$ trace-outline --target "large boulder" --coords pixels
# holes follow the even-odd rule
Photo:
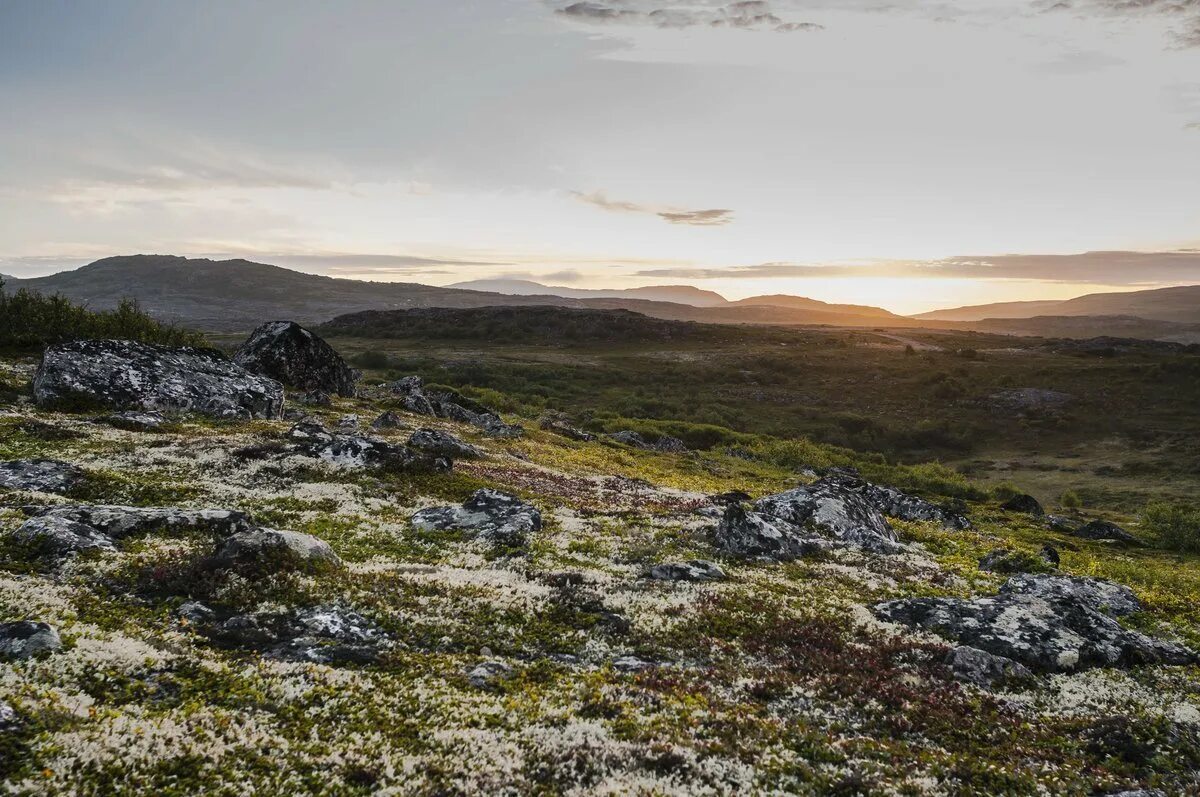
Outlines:
[[[356,374],[329,344],[308,330],[291,321],[274,321],[260,325],[234,354],[234,362],[254,373],[263,375],[298,389],[352,397],[355,393]]]
[[[1040,503],[1032,496],[1025,494],[1019,494],[1013,496],[1001,504],[1001,509],[1009,511],[1027,514],[1038,517],[1044,516],[1044,510]]]
[[[893,488],[873,484],[863,480],[854,469],[833,469],[820,482],[837,484],[844,489],[857,492],[870,504],[885,515],[905,521],[925,521],[938,523],[948,530],[966,530],[972,527],[970,521],[962,514],[954,510]]]
[[[764,558],[786,561],[830,549],[830,541],[802,533],[790,523],[750,510],[741,504],[733,503],[727,506],[721,519],[713,531],[713,544],[722,551],[738,557]]]
[[[220,543],[210,560],[211,566],[218,569],[253,570],[307,569],[338,566],[342,562],[327,543],[311,535],[291,531],[266,528],[255,528],[236,533]]]
[[[446,506],[423,509],[414,514],[411,521],[414,528],[421,531],[449,531],[464,532],[491,543],[508,547],[520,547],[526,544],[530,535],[540,530],[542,522],[540,511],[517,497],[494,489],[486,488],[476,491],[462,506]]]
[[[953,598],[916,598],[888,601],[872,607],[879,618],[931,631],[959,643],[1017,661],[1032,670],[1042,672],[1071,672],[1100,667],[1125,667],[1151,663],[1186,664],[1196,660],[1195,653],[1179,644],[1159,640],[1122,626],[1116,618],[1136,609],[1137,603],[1124,587],[1090,579],[1024,575],[1012,578],[996,596],[968,600]]]
[[[882,553],[893,553],[899,551],[896,535],[880,511],[859,491],[834,480],[824,480],[781,493],[761,498],[752,505],[755,511],[776,521],[782,521],[805,533],[814,534],[849,546]]]
[[[411,435],[407,443],[410,447],[427,453],[437,457],[446,457],[454,459],[465,459],[481,457],[481,453],[479,449],[446,432],[439,430],[424,428],[418,430]]]
[[[57,460],[47,459],[0,461],[0,488],[53,493],[65,493],[80,484],[85,477],[83,470],[77,466]]]
[[[172,348],[122,340],[85,340],[54,345],[47,348],[33,381],[34,400],[39,407],[66,409],[105,407],[116,410],[139,410],[172,413],[192,412],[212,417],[237,419],[281,417],[284,396],[283,388],[277,381],[251,373],[216,350],[186,347]]]
[[[1077,528],[1070,533],[1074,536],[1086,539],[1104,541],[1112,541],[1131,546],[1142,546],[1142,542],[1131,534],[1116,524],[1106,520],[1095,519]]]
[[[54,653],[62,647],[62,642],[55,628],[44,622],[20,621],[14,622],[0,623],[0,659],[27,659],[43,654]]]

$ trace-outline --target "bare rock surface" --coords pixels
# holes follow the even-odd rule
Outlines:
[[[56,629],[45,622],[24,621],[0,623],[0,659],[28,659],[39,655],[53,653],[62,648],[62,642]]]
[[[216,350],[186,347],[172,348],[122,340],[85,340],[48,346],[33,381],[34,400],[39,407],[67,409],[102,406],[117,410],[137,410],[167,413],[193,413],[225,419],[277,418],[281,416],[284,396],[282,386],[277,381],[251,373]]]
[[[292,321],[273,321],[260,325],[234,354],[234,361],[251,372],[269,377],[289,386],[305,391],[351,397],[355,394],[356,374],[326,341]]]
[[[72,464],[52,459],[31,459],[0,462],[0,488],[23,490],[52,493],[65,493],[81,483],[85,476],[82,469]]]
[[[412,518],[414,528],[425,531],[460,531],[490,542],[510,547],[518,547],[526,544],[530,536],[540,530],[542,522],[540,511],[517,497],[494,489],[486,488],[477,491],[461,506],[434,507],[418,511]]]

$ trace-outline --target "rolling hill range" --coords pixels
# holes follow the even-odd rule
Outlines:
[[[555,296],[565,298],[590,299],[618,299],[625,298],[686,304],[699,307],[724,306],[730,303],[718,293],[686,285],[671,285],[616,289],[584,289],[546,285],[534,281],[515,279],[480,279],[450,284],[446,287],[451,288],[486,292],[517,296]]]
[[[1189,324],[1200,323],[1200,284],[1130,292],[1090,294],[1062,301],[1007,302],[939,310],[912,316],[917,319],[943,321],[978,321],[989,319],[1031,318],[1037,316],[1131,316],[1150,320]]]
[[[509,295],[412,283],[374,282],[318,276],[245,260],[219,261],[155,255],[135,255],[102,259],[80,268],[43,277],[10,281],[10,287],[58,294],[96,309],[112,308],[124,297],[134,297],[155,318],[203,330],[235,331],[253,328],[264,320],[286,318],[313,325],[351,312],[436,307],[450,308],[533,305],[633,311],[659,319],[715,323],[877,325],[885,318],[890,326],[921,326],[923,322],[893,315],[874,307],[871,314],[847,311],[840,306],[805,299],[802,307],[732,303],[715,308],[636,298],[571,298],[548,295]]]

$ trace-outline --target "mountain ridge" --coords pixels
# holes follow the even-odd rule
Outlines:
[[[990,319],[1013,319],[1043,316],[1134,316],[1148,320],[1190,324],[1200,323],[1200,285],[1186,285],[1125,292],[1098,292],[1064,300],[1009,302],[965,306],[932,311],[910,316],[915,319],[933,321],[980,321]]]

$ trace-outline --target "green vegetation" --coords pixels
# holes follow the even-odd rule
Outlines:
[[[1200,509],[1194,505],[1174,504],[1157,502],[1147,506],[1143,514],[1143,522],[1146,528],[1157,537],[1161,545],[1170,550],[1186,553],[1200,553]]]
[[[93,311],[75,304],[60,295],[44,295],[23,289],[11,294],[6,292],[0,279],[0,350],[26,350],[38,348],[48,344],[80,339],[99,338],[118,338],[174,346],[204,346],[206,340],[201,334],[158,322],[142,311],[135,300],[122,300],[115,309],[108,311]]]

